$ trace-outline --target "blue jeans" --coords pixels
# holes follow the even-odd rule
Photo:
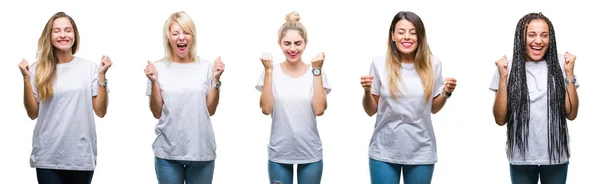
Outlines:
[[[538,175],[541,180],[541,184],[565,184],[566,182],[568,167],[568,161],[567,163],[558,165],[510,165],[510,169],[511,181],[514,184],[538,184]]]
[[[315,162],[304,164],[298,164],[297,169],[298,180],[298,184],[320,184],[322,175],[323,167],[323,160]],[[268,168],[270,184],[293,184],[293,164],[287,164],[277,163],[269,160],[268,164]]]
[[[158,181],[159,184],[184,184],[184,180],[186,184],[211,184],[213,179],[214,167],[214,161],[183,161],[162,159],[155,156],[155,169]]]
[[[90,184],[93,176],[93,171],[82,171],[66,170],[44,169],[36,168],[37,179],[39,184]]]
[[[399,184],[401,171],[403,170],[404,184],[431,184],[434,168],[434,164],[422,165],[408,165],[396,164],[380,161],[370,158],[369,159],[369,165],[371,181],[371,184]]]

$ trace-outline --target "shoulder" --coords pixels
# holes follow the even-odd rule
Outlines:
[[[435,55],[431,55],[432,64],[435,66],[440,66],[442,62],[441,62],[440,58]]]
[[[78,65],[87,67],[92,68],[97,68],[99,66],[98,63],[96,63],[87,59],[75,56],[73,62],[77,62]]]
[[[374,65],[379,66],[383,65],[384,67],[387,59],[387,56],[385,55],[381,55],[379,56],[378,56],[374,58],[373,57],[372,64]]]

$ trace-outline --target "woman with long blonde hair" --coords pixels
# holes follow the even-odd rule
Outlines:
[[[221,83],[220,79],[225,67],[219,56],[213,63],[196,56],[196,28],[194,22],[187,13],[182,11],[171,14],[165,22],[163,29],[163,37],[165,53],[165,57],[157,62],[148,62],[145,72],[148,79],[146,94],[149,98],[149,106],[154,118],[159,119],[155,129],[157,137],[152,145],[155,157],[155,170],[159,184],[181,184],[185,183],[194,184],[198,183],[205,184],[212,183],[216,157],[216,142],[210,117],[215,114],[219,101],[220,87]]]
[[[80,45],[79,31],[73,19],[63,12],[58,12],[48,20],[38,42],[37,61],[31,65],[24,59],[19,65],[24,81],[24,105],[28,115],[33,120],[37,119],[33,135],[33,148],[30,159],[31,167],[36,168],[38,182],[42,184],[81,183],[90,183],[96,166],[96,158],[97,154],[95,120],[94,114],[99,117],[104,117],[107,111],[108,97],[106,74],[112,63],[109,57],[103,55],[99,67],[96,63],[74,56]]]
[[[431,115],[440,111],[456,87],[456,80],[452,78],[442,78],[442,62],[432,54],[427,43],[425,28],[419,16],[412,12],[402,11],[395,15],[389,28],[388,50],[386,55],[375,58],[371,63],[370,75],[361,77],[361,84],[364,88],[363,107],[366,113],[370,116],[377,114],[374,133],[371,139],[369,150],[369,160],[371,179],[372,184],[398,184],[402,170],[405,184],[430,184],[437,157],[436,142],[432,124]]]

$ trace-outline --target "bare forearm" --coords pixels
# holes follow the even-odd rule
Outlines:
[[[262,91],[260,101],[260,106],[262,110],[263,114],[268,115],[272,113],[273,105],[272,84],[272,71],[270,70],[266,70],[264,74],[264,77]]]
[[[432,109],[431,109],[433,114],[435,114],[441,110],[445,104],[447,100],[447,98],[442,95],[444,94],[439,94],[439,95],[435,97],[432,101]]]
[[[24,105],[29,118],[33,120],[37,118],[38,117],[38,113],[39,105],[34,96],[32,87],[31,82],[29,77],[25,77],[27,78],[24,78]]]
[[[220,92],[220,90],[215,87],[212,84],[211,87],[209,89],[209,93],[207,97],[207,106],[209,113],[210,116],[214,115],[216,112],[217,107],[219,102]],[[216,81],[212,81],[214,85],[218,80]]]
[[[370,90],[366,90],[365,89],[362,103],[364,111],[370,116],[373,116],[377,111],[378,102],[376,101],[374,96],[371,92]]]
[[[162,114],[163,102],[162,96],[158,82],[152,82],[151,92],[150,99],[150,109],[153,115],[156,119],[159,119],[160,118]]]
[[[313,102],[312,107],[313,105],[313,110],[316,116],[320,116],[323,115],[327,107],[326,94],[323,84],[322,79],[322,75],[318,75],[320,76],[314,76],[313,79]]]
[[[567,83],[566,93],[565,104],[565,108],[567,119],[572,120],[573,120],[577,117],[578,111],[578,107],[579,103],[578,100],[578,96],[575,84],[573,83],[569,83],[568,85]]]
[[[501,126],[505,124],[506,123],[507,113],[507,84],[506,79],[500,79],[499,85],[496,94],[493,108],[493,112],[496,123]]]
[[[97,116],[102,118],[103,117],[105,116],[107,112],[108,100],[108,96],[106,87],[102,86],[100,86],[99,85],[98,90],[96,97],[94,99],[95,101],[94,106],[94,110]],[[105,75],[99,75],[99,77],[98,81],[103,82],[106,80]]]

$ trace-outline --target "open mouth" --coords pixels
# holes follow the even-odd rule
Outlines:
[[[413,44],[412,42],[402,42],[401,45],[406,48],[410,48]]]
[[[187,47],[187,46],[186,42],[185,44],[177,44],[177,49],[181,52],[185,51]]]
[[[530,46],[531,50],[532,50],[533,54],[541,54],[544,47],[542,46]]]
[[[288,52],[288,55],[292,58],[296,58],[299,52]]]
[[[67,44],[71,41],[67,40],[58,40],[58,43],[63,44]]]

